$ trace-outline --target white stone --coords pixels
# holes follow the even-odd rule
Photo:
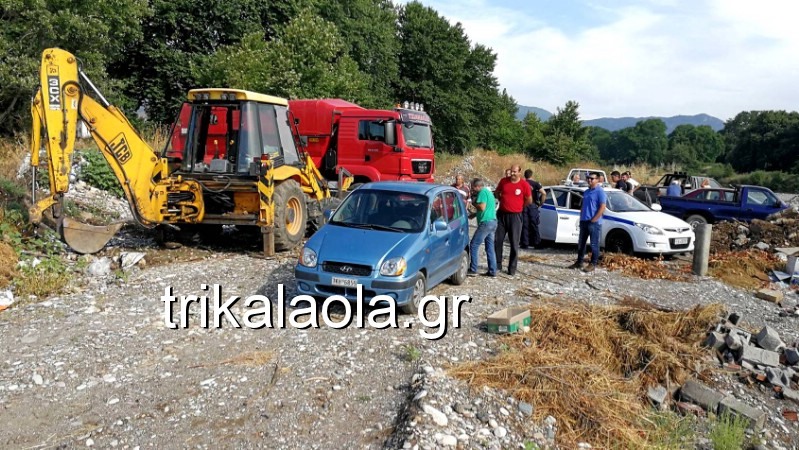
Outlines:
[[[457,444],[457,439],[455,436],[447,435],[440,435],[437,440],[440,445],[447,447],[455,447]]]
[[[32,381],[37,385],[41,385],[43,384],[43,380],[42,376],[37,373],[34,373],[32,376]]]
[[[503,427],[497,427],[494,431],[494,435],[498,438],[502,439],[503,438],[507,435],[507,430]]]
[[[437,425],[442,426],[446,426],[448,423],[448,419],[445,414],[434,407],[429,405],[423,405],[423,411],[429,415]]]

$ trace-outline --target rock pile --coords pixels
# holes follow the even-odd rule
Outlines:
[[[796,207],[792,207],[770,217],[766,220],[760,220],[756,219],[749,223],[735,221],[718,223],[713,225],[711,248],[711,253],[718,253],[743,249],[756,248],[767,251],[782,247],[794,247],[799,246],[799,214]]]

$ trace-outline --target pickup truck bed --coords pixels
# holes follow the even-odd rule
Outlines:
[[[686,221],[694,227],[698,224],[734,220],[749,222],[754,219],[764,219],[770,215],[783,210],[789,207],[783,202],[769,189],[758,186],[742,186],[737,189],[725,189],[723,193],[719,198],[731,199],[732,201],[707,199],[701,195],[697,195],[690,197],[660,196],[659,201],[663,212],[676,216]],[[722,191],[714,188],[712,191],[717,192]]]

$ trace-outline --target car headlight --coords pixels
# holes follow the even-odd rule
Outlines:
[[[636,226],[643,230],[646,233],[652,235],[663,235],[664,233],[662,230],[656,227],[649,225],[638,223],[636,223]]]
[[[381,266],[380,269],[380,274],[384,276],[400,276],[404,274],[406,270],[407,266],[404,257],[397,257],[386,260]]]
[[[303,247],[301,252],[300,259],[299,263],[303,266],[313,268],[317,266],[317,253],[313,250],[307,247]]]

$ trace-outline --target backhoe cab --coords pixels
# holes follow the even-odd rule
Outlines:
[[[258,226],[264,235],[264,254],[291,249],[302,241],[308,225],[320,226],[324,208],[330,200],[330,190],[308,156],[300,153],[285,99],[241,90],[225,89],[197,89],[190,92],[164,150],[159,155],[141,138],[120,110],[109,104],[80,69],[74,56],[61,49],[48,49],[42,54],[41,87],[33,98],[32,167],[38,167],[40,144],[46,149],[51,194],[36,203],[30,212],[32,222],[39,222],[45,210],[51,209],[65,242],[79,253],[92,253],[101,249],[120,226],[95,227],[64,218],[61,213],[64,193],[68,190],[77,121],[82,118],[122,186],[135,220],[147,227],[168,224],[214,229],[223,225]]]

